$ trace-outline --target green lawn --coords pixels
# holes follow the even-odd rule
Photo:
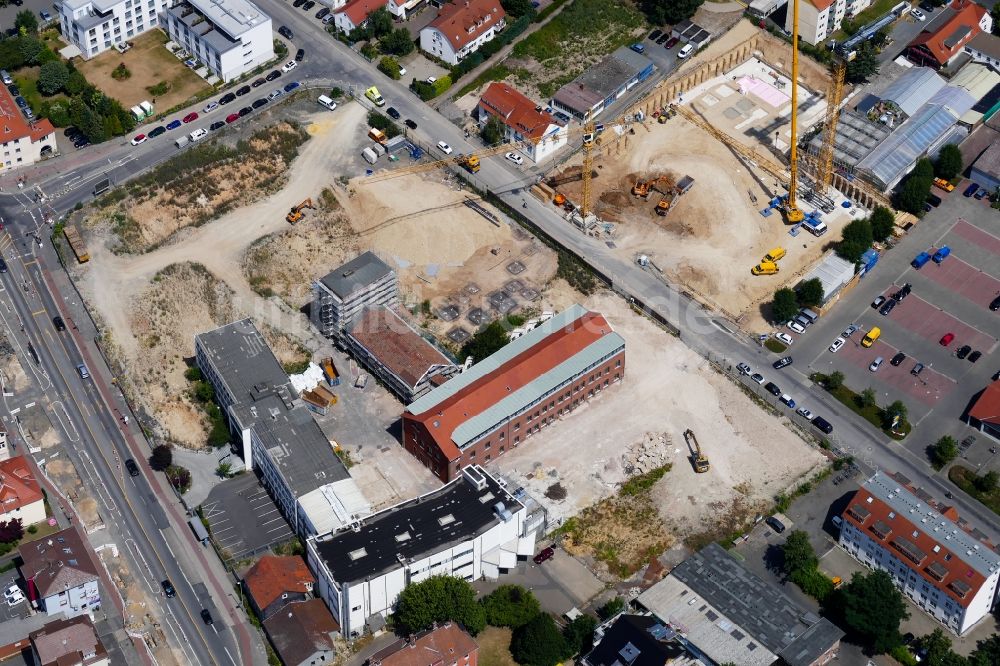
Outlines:
[[[832,390],[824,386],[827,376],[821,373],[815,373],[809,378],[820,385],[839,401],[857,414],[861,416],[878,429],[894,439],[901,439],[894,435],[884,425],[886,418],[884,409],[876,404],[863,407],[860,395],[845,385],[840,386]],[[912,428],[909,423],[904,422],[904,432],[908,435]]]
[[[576,47],[585,47],[591,54],[606,53],[635,40],[635,31],[646,26],[645,18],[632,4],[613,0],[575,0],[556,17],[515,46],[513,56],[520,58],[532,58],[540,62],[558,60],[561,68],[566,61],[567,49],[572,50]]]
[[[955,465],[950,468],[948,473],[949,479],[965,492],[989,508],[995,513],[1000,514],[1000,488],[996,489],[988,493],[982,493],[975,487],[974,482],[976,478],[976,474],[974,470],[960,465]]]
[[[775,353],[781,353],[787,350],[787,346],[778,340],[773,338],[768,338],[764,343],[765,348]]]
[[[512,633],[509,628],[487,627],[475,639],[479,646],[479,657],[478,662],[479,666],[517,666],[509,651],[509,646]]]

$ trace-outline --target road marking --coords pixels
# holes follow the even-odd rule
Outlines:
[[[32,312],[33,317],[34,316],[37,316],[41,314],[46,314],[46,310],[42,309],[43,310],[40,310]]]

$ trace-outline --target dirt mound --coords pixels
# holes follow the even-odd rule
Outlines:
[[[599,198],[600,203],[610,206],[620,208],[628,206],[632,204],[632,198],[624,192],[619,190],[614,190],[603,193]]]

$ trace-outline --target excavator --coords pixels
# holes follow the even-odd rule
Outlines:
[[[663,176],[647,181],[639,180],[633,185],[632,192],[634,196],[646,199],[653,190],[666,194],[668,192],[672,192],[672,180],[668,177]],[[657,187],[662,181],[670,185],[667,192]]]
[[[691,429],[685,429],[683,435],[688,446],[692,453],[691,458],[692,464],[696,473],[704,473],[709,471],[710,465],[708,458],[702,452],[694,433]]]
[[[291,208],[290,212],[286,216],[286,221],[293,224],[304,218],[303,209],[316,209],[310,197],[299,204]]]

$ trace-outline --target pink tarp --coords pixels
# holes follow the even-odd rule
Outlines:
[[[790,97],[786,94],[780,91],[769,83],[751,76],[744,76],[739,79],[738,83],[741,95],[752,94],[771,106],[776,109],[790,102]]]

